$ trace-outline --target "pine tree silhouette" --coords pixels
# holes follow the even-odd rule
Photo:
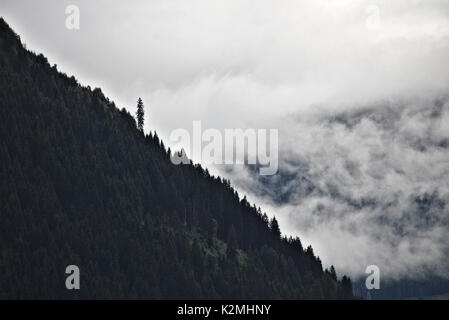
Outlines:
[[[280,228],[277,220],[274,216],[271,221],[269,226],[272,233],[278,238],[280,238],[281,234]]]
[[[137,104],[137,110],[136,114],[137,118],[137,127],[139,131],[143,132],[144,128],[144,107],[142,99],[139,97]]]

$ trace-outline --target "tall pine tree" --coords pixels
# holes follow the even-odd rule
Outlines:
[[[143,132],[144,128],[144,107],[142,99],[139,97],[137,104],[137,110],[136,114],[137,118],[137,127],[139,131]]]

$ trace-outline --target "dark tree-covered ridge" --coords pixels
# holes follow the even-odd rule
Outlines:
[[[69,77],[50,65],[45,57],[26,50],[4,20],[0,20],[0,298],[175,298],[330,299],[352,298],[351,282],[345,277],[344,282],[336,281],[334,272],[324,271],[319,258],[315,256],[311,247],[304,250],[299,239],[281,238],[276,219],[269,221],[259,208],[240,198],[228,180],[212,176],[198,165],[172,165],[169,154],[155,132],[145,135],[137,129],[135,119],[124,109],[120,110],[99,90],[80,86],[74,77]],[[71,264],[79,266],[81,276],[80,289],[68,291],[65,286],[65,268]]]

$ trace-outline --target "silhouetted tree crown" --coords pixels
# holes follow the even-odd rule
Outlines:
[[[137,118],[137,127],[139,131],[143,132],[144,128],[144,116],[145,114],[144,109],[144,105],[142,100],[139,96],[137,103],[137,110],[136,114]]]
[[[270,221],[269,226],[270,229],[274,236],[275,234],[276,238],[280,238],[281,234],[280,228],[277,220],[274,216]]]

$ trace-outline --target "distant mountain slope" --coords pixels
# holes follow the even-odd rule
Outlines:
[[[158,135],[144,135],[136,129],[135,120],[123,108],[121,112],[97,89],[81,87],[74,77],[69,78],[49,65],[47,59],[24,49],[18,36],[0,19],[0,268],[0,298],[242,298],[295,299],[352,298],[351,280],[336,281],[335,272],[323,271],[320,259],[315,257],[311,247],[303,250],[300,240],[281,238],[275,221],[269,221],[258,209],[239,197],[228,181],[209,175],[208,171],[193,165],[173,165]],[[66,265],[77,265],[81,272],[81,289],[70,291],[65,288]]]

